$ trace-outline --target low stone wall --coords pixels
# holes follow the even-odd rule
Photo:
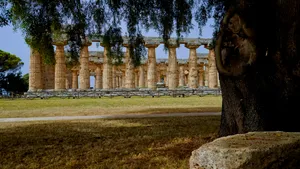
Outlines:
[[[28,92],[24,94],[25,99],[26,98],[47,98],[54,97],[69,98],[92,97],[99,97],[97,98],[106,97],[111,97],[122,96],[126,98],[129,98],[133,96],[148,97],[146,96],[155,97],[165,96],[178,97],[186,97],[194,95],[200,96],[211,95],[221,95],[221,90],[219,89],[188,89],[190,88],[185,89],[181,89],[169,90],[165,88],[158,88],[157,90],[153,90],[145,88],[140,88],[142,89],[115,89],[107,90],[109,89],[93,90],[70,90],[62,91],[46,90],[42,90],[34,92]]]
[[[190,159],[190,168],[193,169],[300,169],[300,133],[276,132],[251,132],[246,134],[241,134],[219,138],[209,143],[205,144],[198,149],[192,152],[192,155]]]

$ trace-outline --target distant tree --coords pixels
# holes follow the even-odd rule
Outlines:
[[[18,94],[22,94],[22,93],[27,91],[28,89],[28,84],[23,78],[20,71],[15,73],[9,73],[2,77],[2,80],[0,80],[0,87],[11,93]]]
[[[14,55],[7,52],[2,51],[1,49],[0,52],[0,73],[13,72],[19,70],[20,67],[23,66],[24,63],[22,62],[20,58]]]
[[[20,70],[21,66],[23,66],[23,63],[20,58],[14,55],[4,51],[0,50],[0,89],[3,89],[7,91],[16,93],[20,93],[24,92],[28,90],[28,79],[26,83],[26,75],[24,79],[22,78]]]
[[[28,73],[24,75],[23,76],[22,78],[24,82],[27,87],[28,88],[29,84],[29,74]],[[27,89],[27,90],[28,90],[28,89]]]

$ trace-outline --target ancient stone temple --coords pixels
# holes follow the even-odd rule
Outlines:
[[[158,83],[171,90],[178,88],[185,87],[194,89],[205,86],[212,88],[219,88],[217,69],[216,68],[214,51],[208,49],[208,53],[197,53],[196,49],[202,45],[206,46],[210,43],[210,39],[183,38],[178,42],[190,50],[186,59],[182,59],[177,58],[176,49],[179,47],[175,39],[170,39],[168,59],[162,59],[156,56],[156,48],[164,42],[161,38],[149,37],[145,37],[145,46],[148,50],[148,55],[139,67],[134,67],[129,53],[127,48],[124,55],[123,64],[117,66],[107,57],[107,49],[101,43],[101,39],[92,38],[84,43],[81,49],[80,54],[79,63],[71,67],[66,65],[67,61],[65,54],[64,47],[66,43],[59,42],[53,44],[56,46],[55,59],[55,65],[48,65],[44,63],[40,55],[37,51],[31,50],[30,59],[30,68],[29,91],[38,91],[48,89],[52,89],[56,91],[61,91],[69,89],[76,90],[87,90],[92,88],[97,89],[116,89],[123,88],[127,89],[140,88],[156,89]],[[98,42],[104,47],[104,51],[89,51],[88,47],[90,46],[92,42]],[[128,48],[128,38],[124,38],[124,47]],[[95,83],[91,85],[90,80],[91,75],[95,78]]]

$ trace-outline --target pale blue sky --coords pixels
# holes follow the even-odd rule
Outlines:
[[[0,49],[7,52],[14,54],[19,57],[21,58],[25,65],[21,68],[22,74],[25,74],[29,72],[29,60],[30,50],[28,46],[24,41],[24,37],[20,31],[15,32],[14,30],[13,32],[12,26],[7,26],[0,28]],[[213,29],[210,25],[214,22],[210,19],[208,23],[203,29],[201,38],[212,38]],[[188,49],[183,46],[185,45],[181,45],[177,50],[177,57],[180,58],[188,58],[189,53]],[[157,58],[166,58],[168,57],[168,53],[166,53],[163,49],[163,45],[160,45],[156,50],[156,54]],[[199,37],[199,33],[196,22],[193,22],[195,26],[194,25],[195,29],[191,30],[191,31],[188,35],[183,37],[197,38]],[[96,47],[96,43],[93,43],[93,45],[89,47],[90,52],[91,51],[95,50],[96,51],[103,51],[103,47]],[[148,32],[144,32],[143,35],[146,36],[158,36],[158,35],[155,31],[151,30]],[[202,53],[208,53],[208,50],[202,47],[197,48],[197,52]],[[126,29],[123,29],[123,33],[125,33]],[[122,28],[126,28],[124,24]]]

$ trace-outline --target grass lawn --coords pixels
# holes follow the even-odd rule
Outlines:
[[[220,117],[170,117],[166,118],[157,118],[102,120],[90,120],[55,122],[33,122],[11,123],[0,123],[0,169],[10,169],[14,168],[23,169],[37,168],[52,169],[56,169],[60,168],[67,169],[78,169],[83,168],[100,169],[104,168],[113,169],[128,168],[132,169],[139,168],[147,168],[182,169],[189,168],[188,161],[192,151],[196,149],[203,144],[216,138],[220,122]],[[97,106],[96,102],[106,101],[104,100],[67,100],[71,102],[79,102],[82,108],[84,101],[89,104],[89,101],[94,102],[92,105]],[[49,101],[59,104],[59,100],[49,100],[45,101],[31,101],[34,103],[41,102],[45,105]],[[67,107],[66,100],[61,100],[61,104]],[[133,102],[133,99],[124,99],[124,102]],[[18,102],[23,103],[17,100],[10,103]],[[29,109],[30,105],[24,106]],[[35,108],[40,106],[31,105]],[[30,101],[25,102],[30,103]]]
[[[107,98],[96,98],[64,99],[56,98],[43,100],[39,99],[30,100],[20,99],[12,100],[0,99],[0,118],[9,117],[31,117],[54,116],[63,116],[86,115],[100,115],[117,114],[138,113],[136,114],[145,113],[168,113],[179,112],[183,113],[188,112],[217,112],[221,111],[221,104],[222,100],[221,96],[207,96],[203,97],[195,96],[181,98],[165,97],[153,98],[149,97],[145,98],[138,97],[126,98],[121,97]]]

